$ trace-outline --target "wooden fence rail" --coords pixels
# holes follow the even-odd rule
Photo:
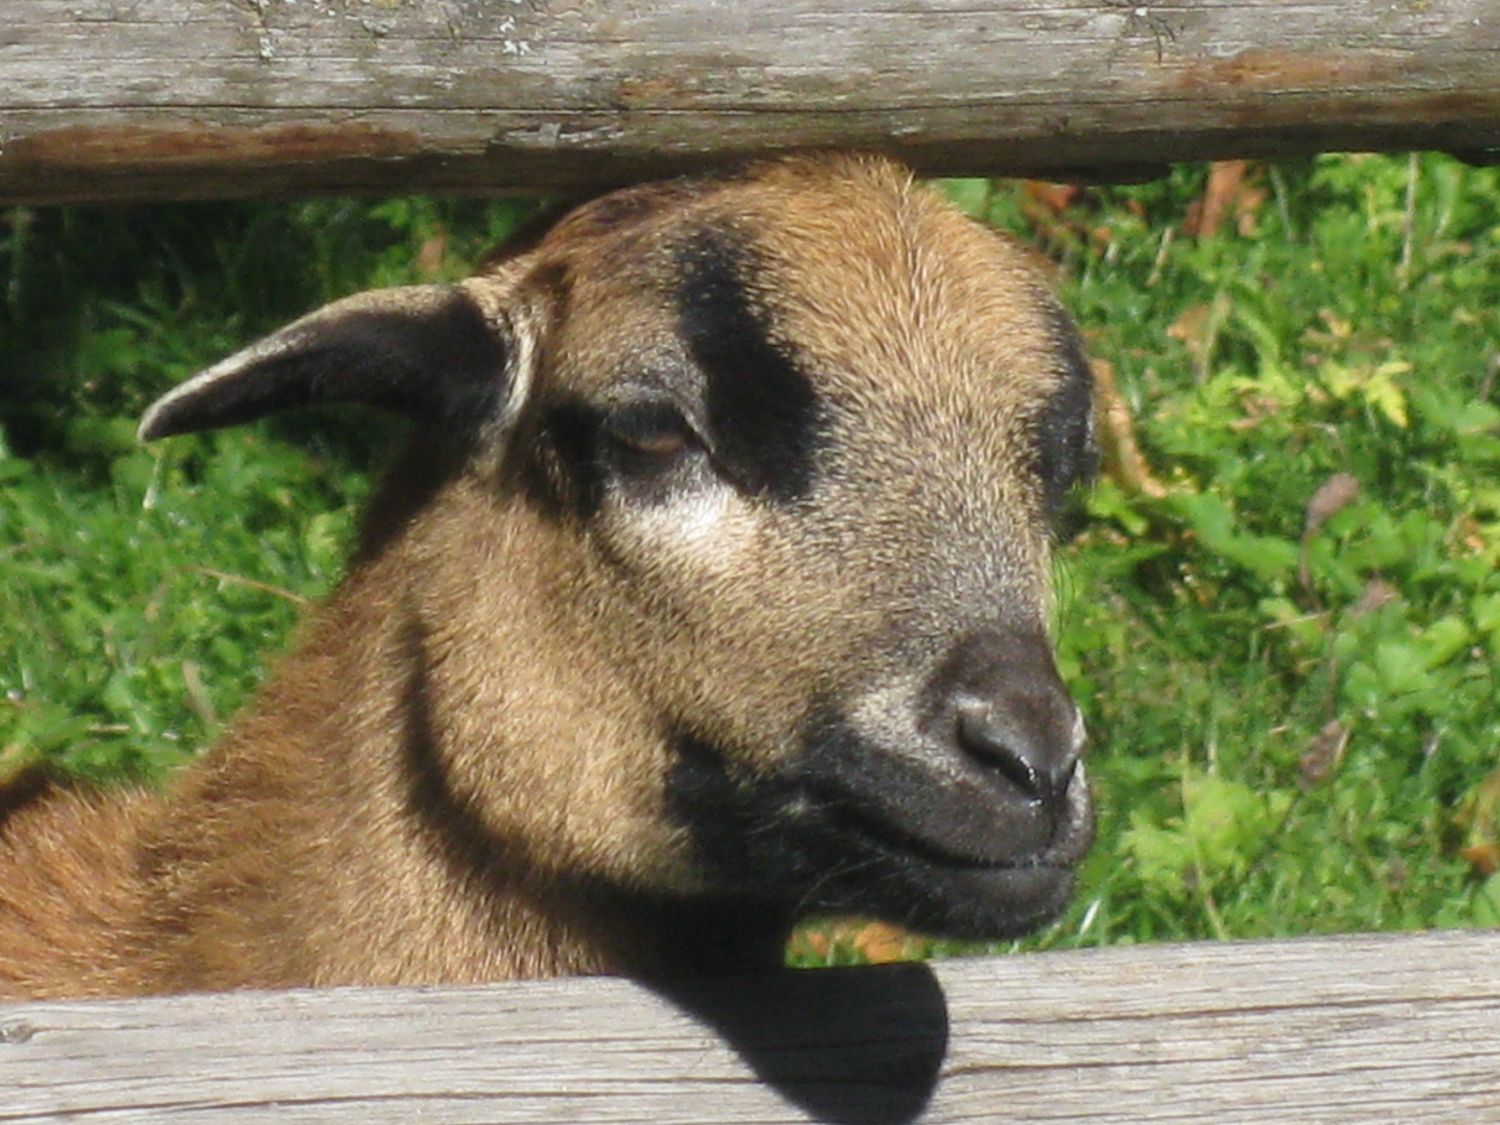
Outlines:
[[[566,980],[473,988],[353,989],[189,996],[127,1001],[0,1004],[0,1122],[96,1118],[114,1121],[290,1119],[300,1121],[832,1122],[1001,1121],[1423,1122],[1500,1120],[1500,931],[1124,948],[722,980],[654,988],[616,979]]]
[[[872,147],[907,158],[929,173],[1031,173],[1125,178],[1166,161],[1372,148],[1492,149],[1500,145],[1500,6],[1492,0],[808,0],[740,4],[711,0],[193,0],[5,0],[0,8],[0,202],[114,201],[343,191],[466,190],[596,187],[777,147]]]

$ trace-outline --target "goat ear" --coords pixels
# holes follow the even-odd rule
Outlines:
[[[330,304],[212,366],[166,394],[151,406],[140,423],[139,436],[144,442],[171,435],[249,422],[270,414],[309,405],[346,402],[362,403],[443,424],[493,416],[505,399],[516,350],[515,333],[497,300],[471,283],[413,286],[361,293]]]

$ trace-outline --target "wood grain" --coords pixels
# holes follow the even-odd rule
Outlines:
[[[100,1117],[115,1121],[294,1119],[300,1121],[836,1122],[995,1121],[1435,1122],[1500,1120],[1500,932],[1457,932],[1220,944],[1166,945],[733,979],[655,988],[615,979],[549,981],[475,988],[356,989],[0,1005],[0,1122]]]
[[[912,161],[927,173],[1018,173],[1130,177],[1165,161],[1363,149],[1500,147],[1500,11],[1492,0],[812,0],[752,5],[690,0],[5,0],[0,22],[0,202],[111,201],[263,195],[323,191],[590,189],[772,149],[827,146],[877,148]]]

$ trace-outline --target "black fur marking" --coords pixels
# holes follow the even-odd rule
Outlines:
[[[361,565],[378,557],[405,533],[419,513],[429,508],[442,488],[461,473],[472,455],[472,441],[466,436],[423,429],[413,431],[383,474],[383,480],[361,518],[358,541],[350,561],[351,566]]]
[[[427,846],[443,860],[454,882],[488,896],[495,905],[517,898],[582,935],[604,956],[608,969],[653,976],[666,972],[723,974],[770,970],[780,966],[791,923],[788,913],[752,896],[706,895],[691,898],[626,889],[587,872],[548,872],[536,877],[524,841],[506,837],[489,824],[475,801],[456,787],[436,737],[427,652],[427,630],[413,613],[405,624],[403,639],[410,671],[404,694],[403,766],[407,787],[405,809],[423,832]]]
[[[603,500],[606,482],[605,467],[599,455],[604,411],[581,400],[562,400],[543,420],[532,471],[527,475],[532,497],[554,513],[569,512],[589,520],[596,514]]]
[[[1050,518],[1056,518],[1068,491],[1074,484],[1090,480],[1098,468],[1092,428],[1093,388],[1092,376],[1077,330],[1068,314],[1057,304],[1049,302],[1045,314],[1051,338],[1058,350],[1061,362],[1061,381],[1043,410],[1037,432],[1039,474],[1043,483],[1046,510]]]
[[[706,379],[705,399],[709,434],[718,463],[745,489],[785,503],[806,495],[813,485],[818,452],[825,439],[825,420],[810,380],[784,348],[772,340],[765,310],[758,307],[748,285],[755,272],[750,248],[740,238],[724,230],[704,228],[688,239],[677,251],[682,283],[676,296],[679,326],[693,359]]]
[[[308,326],[302,339],[291,338],[287,351],[250,364],[244,371],[208,383],[198,391],[173,401],[152,422],[146,439],[245,423],[274,413],[328,403],[360,403],[450,427],[470,428],[494,415],[502,397],[506,349],[477,306],[463,294],[455,291],[440,307],[413,315],[394,311],[352,313]]]

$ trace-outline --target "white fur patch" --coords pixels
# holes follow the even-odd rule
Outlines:
[[[754,537],[754,526],[743,500],[729,487],[717,484],[712,487],[687,491],[660,504],[632,512],[630,518],[633,529],[656,550],[709,563],[716,569],[726,569],[735,563]]]

